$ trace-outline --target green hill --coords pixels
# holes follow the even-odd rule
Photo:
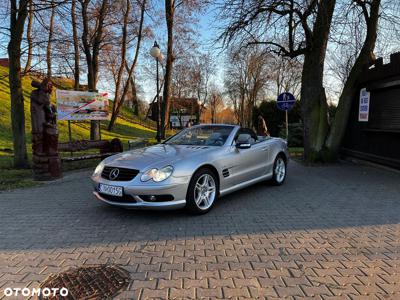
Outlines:
[[[8,169],[5,176],[0,175],[0,191],[1,187],[10,175],[18,177],[24,171],[16,170],[10,170],[12,166],[13,145],[12,138],[11,122],[10,109],[11,111],[9,84],[8,79],[8,68],[0,67],[0,168],[3,174]],[[133,118],[132,113],[127,107],[122,110],[123,119],[118,119],[113,132],[106,131],[107,122],[102,122],[102,139],[111,139],[116,137],[122,140],[126,149],[127,140],[138,138],[148,138],[152,139],[155,135],[155,131],[148,128],[153,124],[146,124],[147,126],[140,125],[140,120]],[[25,100],[25,111],[27,147],[29,157],[31,157],[31,141],[30,110],[30,94],[32,90],[31,84],[32,78],[26,75],[22,80]],[[74,140],[85,139],[89,139],[90,133],[90,122],[72,122],[72,137]],[[58,121],[59,137],[59,142],[68,141],[68,125],[67,121]],[[66,79],[57,79],[53,81],[56,88],[65,89],[72,89],[73,81]],[[52,100],[55,101],[55,90],[52,96]],[[80,163],[79,166],[85,165],[85,163]],[[65,169],[71,168],[72,164]]]

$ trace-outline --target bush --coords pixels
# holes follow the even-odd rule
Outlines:
[[[283,127],[283,137],[286,137],[285,128],[285,112],[278,109],[275,101],[262,101],[260,105],[253,110],[253,124],[257,124],[257,118],[260,114],[265,120],[269,131],[272,136],[281,136],[281,131]],[[289,136],[293,136],[294,141],[296,144],[302,142],[303,128],[301,114],[300,101],[296,101],[294,107],[288,112],[289,124]],[[298,140],[299,136],[301,136],[301,141]],[[301,130],[301,135],[299,134]]]
[[[304,127],[302,122],[297,122],[299,123],[289,123],[289,127],[288,146],[291,147],[303,147],[303,131]],[[279,137],[286,139],[286,129],[284,125],[280,127]]]

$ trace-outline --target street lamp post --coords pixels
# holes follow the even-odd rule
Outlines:
[[[155,41],[153,46],[150,51],[150,55],[156,59],[156,88],[157,112],[157,131],[156,138],[158,143],[162,142],[161,141],[161,105],[159,97],[159,61],[162,57],[162,56],[158,43]]]

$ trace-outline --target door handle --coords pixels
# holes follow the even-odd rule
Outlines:
[[[264,151],[268,151],[269,147],[265,147],[261,149]]]

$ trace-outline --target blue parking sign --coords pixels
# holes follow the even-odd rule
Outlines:
[[[296,100],[293,94],[286,92],[281,94],[280,94],[277,99],[277,105],[278,109],[285,111],[288,111],[292,109],[296,101]]]

